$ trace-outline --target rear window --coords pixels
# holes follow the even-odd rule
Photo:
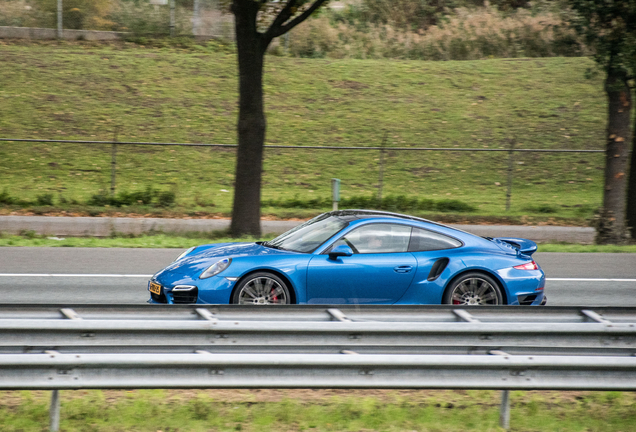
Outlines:
[[[408,252],[431,251],[456,248],[462,246],[462,242],[451,237],[438,233],[413,227]]]

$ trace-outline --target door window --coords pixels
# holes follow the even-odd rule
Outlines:
[[[402,225],[390,224],[371,224],[355,229],[334,243],[332,248],[345,243],[357,254],[384,253],[399,253],[408,251],[409,240],[411,236],[411,227]]]

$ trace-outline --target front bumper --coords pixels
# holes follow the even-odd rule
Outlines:
[[[148,289],[150,296],[148,303],[159,304],[229,304],[235,281],[221,276],[214,276],[203,280],[199,279],[195,280],[183,275],[168,274],[164,274],[155,275],[148,284]],[[150,293],[150,283],[151,281],[161,285],[161,294]]]

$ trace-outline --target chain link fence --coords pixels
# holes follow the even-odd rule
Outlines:
[[[233,14],[217,0],[0,0],[0,26],[43,28],[63,30],[93,30],[126,32],[133,36],[188,36],[233,38]]]

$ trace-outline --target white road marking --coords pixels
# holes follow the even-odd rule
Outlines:
[[[0,277],[78,277],[101,278],[149,278],[153,275],[136,275],[132,274],[128,275],[118,274],[28,274],[8,273],[6,274],[0,274]]]
[[[587,278],[546,278],[547,281],[573,281],[596,282],[636,282],[636,279],[627,279],[605,278],[597,278],[593,279]]]
[[[35,274],[13,273],[6,273],[4,274],[0,273],[0,277],[76,277],[99,278],[151,278],[153,275],[125,274]],[[554,282],[573,282],[577,281],[584,282],[636,282],[636,279],[602,278],[546,278],[547,281]]]

